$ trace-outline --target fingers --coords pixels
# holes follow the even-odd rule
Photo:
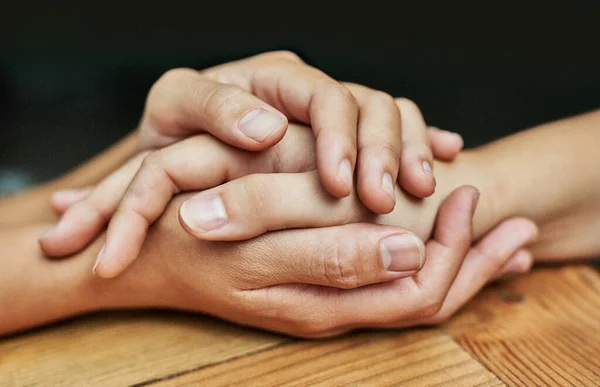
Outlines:
[[[271,174],[256,174],[240,178],[196,195],[184,202],[180,209],[180,220],[184,228],[195,237],[206,240],[237,240],[248,239],[269,231],[290,228],[324,227],[344,224],[366,218],[369,212],[363,207],[363,212],[355,210],[361,208],[355,196],[339,199],[332,199],[320,185],[317,171],[303,173]]]
[[[522,249],[536,240],[538,233],[538,229],[532,221],[522,218],[515,218],[503,222],[485,236],[469,251],[459,272],[439,312],[429,322],[437,323],[444,320],[453,314],[477,293],[489,281],[504,270],[511,270],[516,268],[506,266],[511,257],[515,257],[516,261],[512,265],[517,266],[522,264],[522,260],[528,261],[531,257],[530,253]]]
[[[291,53],[278,52],[260,55],[228,66],[222,66],[204,73],[206,76],[250,90],[257,96],[288,116],[299,122],[310,124],[316,137],[317,163],[323,186],[335,197],[345,197],[351,193],[353,186],[353,178],[357,155],[357,128],[359,107],[352,93],[343,85],[319,70],[305,64]]]
[[[382,214],[391,212],[394,208],[395,202],[395,187],[398,176],[402,143],[402,131],[400,115],[392,97],[384,93],[369,89],[360,85],[346,84],[356,98],[360,108],[360,113],[358,125],[358,148],[357,179],[358,195],[363,203],[374,212]]]
[[[70,207],[76,203],[82,200],[92,191],[92,187],[84,187],[86,188],[74,189],[69,189],[57,191],[52,194],[51,201],[51,205],[53,209],[57,214],[61,215]]]
[[[452,161],[464,146],[463,138],[457,133],[446,131],[433,127],[429,127],[427,130],[431,145],[431,149],[435,158],[447,161]]]
[[[412,275],[422,268],[425,259],[423,243],[418,237],[402,228],[362,223],[308,230],[293,230],[278,232],[275,236],[267,235],[257,240],[248,242],[246,248],[252,249],[252,245],[264,246],[257,250],[261,254],[252,254],[252,262],[247,262],[243,257],[240,263],[244,268],[245,276],[239,280],[246,280],[253,289],[288,283],[299,283],[320,285],[345,289],[357,288],[365,285],[407,277]]]
[[[435,189],[435,178],[432,171],[433,159],[429,144],[429,139],[426,130],[426,125],[418,106],[413,102],[404,98],[399,98],[395,100],[401,115],[403,132],[402,139],[402,153],[400,173],[398,181],[403,188],[414,196],[422,198],[432,195]]]
[[[51,257],[60,257],[72,254],[84,248],[103,228],[107,223],[126,190],[129,183],[146,155],[142,154],[132,159],[104,180],[83,198],[68,208],[58,223],[44,234],[40,239],[40,245],[44,253]],[[70,194],[70,200],[79,195]],[[67,204],[64,200],[61,205]]]
[[[414,320],[423,316],[433,316],[439,311],[448,289],[455,277],[469,248],[472,228],[471,221],[474,210],[477,190],[472,187],[462,187],[453,192],[441,206],[435,232],[435,240],[428,242],[426,249],[426,260],[424,266],[415,276],[341,291],[333,288],[294,284],[280,285],[254,291],[247,294],[258,303],[268,300],[270,310],[276,309],[278,320],[273,323],[276,329],[302,336],[319,336],[359,326],[397,326],[406,321]]]
[[[159,218],[173,196],[181,191],[198,190],[219,185],[228,179],[254,172],[253,168],[258,168],[270,173],[272,166],[267,163],[251,162],[261,158],[259,154],[239,151],[222,143],[210,136],[195,136],[153,153],[146,157],[130,184],[112,218],[108,227],[105,247],[99,255],[93,271],[102,278],[112,278],[119,274],[137,257],[145,239],[149,226]]]
[[[521,249],[511,256],[505,264],[501,267],[499,271],[492,276],[489,282],[493,281],[502,277],[506,275],[515,274],[521,274],[526,273],[530,271],[534,263],[534,259],[533,255],[530,250],[525,249]]]
[[[223,84],[209,79],[190,69],[175,69],[168,72],[155,83],[148,96],[145,114],[142,124],[141,148],[145,149],[165,146],[180,138],[204,131],[208,132],[225,142],[239,148],[253,151],[265,149],[275,144],[284,136],[287,126],[287,118],[279,111],[250,93],[236,86]]]
[[[429,264],[414,278],[425,291],[431,291],[437,300],[443,300],[455,278],[462,264],[471,243],[472,235],[472,219],[480,193],[474,187],[465,186],[457,189],[448,196],[440,206],[436,220],[436,225],[433,235],[433,239],[428,242],[426,248]]]

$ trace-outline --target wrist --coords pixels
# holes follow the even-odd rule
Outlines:
[[[518,213],[518,200],[512,191],[508,190],[506,181],[499,176],[503,176],[501,163],[495,163],[488,153],[481,148],[464,151],[452,163],[436,163],[435,171],[437,183],[435,196],[437,207],[454,190],[460,186],[471,185],[477,188],[481,194],[473,221],[473,238],[477,239],[493,228],[502,221]]]

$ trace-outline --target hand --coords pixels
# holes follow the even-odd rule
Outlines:
[[[296,55],[290,52],[271,52],[198,72],[190,69],[177,69],[169,71],[155,84],[150,92],[140,126],[140,145],[142,150],[163,147],[198,132],[206,131],[230,145],[250,151],[263,150],[283,139],[288,119],[311,126],[316,138],[317,164],[323,186],[335,197],[344,197],[350,194],[356,161],[358,169],[358,188],[365,205],[374,212],[387,213],[394,207],[393,196],[389,191],[389,182],[398,179],[403,188],[417,197],[426,197],[433,193],[435,182],[431,169],[432,157],[426,136],[416,133],[402,141],[402,122],[391,96],[356,84],[339,83],[319,70],[307,65]],[[458,135],[445,137],[451,147],[462,146],[462,141]],[[399,174],[402,149],[402,172]]]
[[[97,235],[111,217],[107,240],[107,246],[99,258],[96,273],[103,277],[114,277],[124,270],[137,256],[144,240],[148,226],[158,218],[173,195],[183,191],[211,188],[223,182],[251,174],[261,173],[310,171],[316,168],[315,147],[308,129],[292,125],[282,141],[272,148],[260,153],[243,151],[226,145],[212,137],[207,135],[192,137],[153,153],[139,155],[100,184],[83,201],[81,193],[67,193],[67,199],[81,200],[67,211],[57,226],[43,236],[40,242],[43,250],[50,256],[61,256],[71,254],[81,249]],[[399,99],[396,106],[402,111],[404,143],[424,145],[427,136],[426,127],[419,111],[415,104],[405,99]],[[454,135],[440,130],[430,129],[434,149],[447,159],[451,158],[460,150],[462,143],[456,143]],[[403,164],[411,165],[418,161],[415,153],[403,152]],[[401,179],[406,184],[417,183],[402,175]],[[322,215],[318,214],[315,220],[320,226],[323,221]],[[302,227],[302,221],[287,226]],[[328,197],[321,198],[331,203]],[[365,179],[374,177],[366,174]],[[240,238],[234,234],[231,239]],[[314,191],[307,194],[314,196]]]
[[[395,327],[438,323],[450,316],[490,280],[514,262],[512,270],[517,272],[527,270],[527,265],[519,267],[521,261],[530,262],[530,254],[522,248],[536,238],[536,227],[525,219],[510,219],[484,237],[468,252],[471,241],[471,217],[474,210],[476,189],[465,187],[456,191],[440,206],[433,239],[425,246],[408,231],[395,227],[361,223],[325,228],[273,232],[248,241],[232,243],[216,243],[196,240],[182,231],[176,220],[179,206],[187,197],[178,197],[169,206],[162,218],[153,226],[139,258],[126,273],[113,283],[103,282],[115,298],[101,307],[131,306],[164,307],[203,312],[242,324],[304,337],[320,337],[338,334],[358,327]],[[424,252],[427,257],[420,272],[412,277],[405,277],[419,268],[419,255],[414,252]],[[136,300],[124,302],[123,298],[132,298]]]

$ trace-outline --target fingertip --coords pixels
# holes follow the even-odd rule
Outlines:
[[[354,173],[352,165],[349,159],[345,158],[334,168],[334,173],[331,173],[328,166],[321,164],[318,169],[321,183],[330,194],[338,198],[344,198],[348,196],[352,193],[353,185],[353,179]]]
[[[284,136],[287,130],[288,124],[288,120],[286,116],[279,111],[270,109],[256,108],[243,115],[237,123],[238,129],[248,141],[244,141],[245,145],[240,144],[242,148],[252,151],[259,151],[270,147],[278,143]]]
[[[432,150],[435,157],[440,159],[449,161],[453,160],[456,156],[464,147],[464,141],[461,135],[457,133],[439,129],[438,128],[430,127],[428,131]]]
[[[376,174],[367,172],[359,178],[358,185],[358,196],[366,207],[373,212],[379,214],[387,214],[394,210],[396,202],[395,199],[395,182],[392,178],[392,175],[385,171],[379,181],[375,178]]]
[[[430,164],[427,160],[420,161],[405,162],[402,164],[400,172],[399,181],[402,188],[412,195],[418,198],[425,198],[431,196],[435,191],[436,185],[437,183]]]

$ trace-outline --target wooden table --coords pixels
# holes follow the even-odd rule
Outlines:
[[[555,385],[600,385],[600,273],[592,267],[584,265],[538,268],[532,274],[490,286],[448,323],[440,328],[360,332],[324,341],[305,341],[242,328],[212,319],[183,313],[155,312],[107,313],[84,317],[5,339],[0,342],[0,386],[71,386],[100,385],[104,386],[257,385],[380,385],[404,384],[418,386],[438,386]]]

